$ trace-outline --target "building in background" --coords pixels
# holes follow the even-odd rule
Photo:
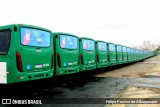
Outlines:
[[[151,45],[150,41],[147,41],[147,50],[150,50],[151,49]]]
[[[143,41],[143,49],[146,49],[146,41]]]
[[[151,43],[148,39],[148,41],[143,41],[143,44],[139,46],[135,46],[136,49],[147,50],[155,50],[159,48],[160,48],[160,44],[155,44]]]

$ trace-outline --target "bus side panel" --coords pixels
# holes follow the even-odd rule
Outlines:
[[[10,46],[8,54],[7,65],[7,83],[12,83],[16,82],[17,77],[16,79],[17,76],[16,71],[17,68],[16,67],[16,50],[15,52],[16,46],[16,41],[17,43],[16,38],[16,32],[14,30],[14,26],[10,26],[11,32],[11,39]]]
[[[15,56],[14,52],[15,46],[15,38],[13,28],[12,26],[6,26],[4,27],[0,27],[0,30],[10,30],[10,43],[8,51],[9,52],[5,55],[0,55],[0,83],[6,84],[11,83],[15,82],[14,81],[14,77],[13,79],[15,68],[15,61],[14,56]]]
[[[8,63],[4,62],[0,62],[0,83],[5,84],[7,84],[7,65],[6,64]]]

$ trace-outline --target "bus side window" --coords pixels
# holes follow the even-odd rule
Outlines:
[[[11,38],[10,34],[11,36],[11,31],[9,30],[4,30],[0,31],[0,54],[7,54],[9,49],[10,43],[10,36]]]

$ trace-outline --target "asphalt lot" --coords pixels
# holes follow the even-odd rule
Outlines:
[[[106,68],[97,70],[74,75],[54,78],[50,79],[47,79],[43,81],[37,81],[21,84],[16,84],[8,86],[1,86],[1,90],[0,96],[1,98],[22,99],[41,99],[50,104],[54,102],[56,97],[57,98],[62,98],[66,99],[73,98],[79,98],[80,101],[84,98],[115,98],[123,92],[124,90],[130,86],[135,87],[139,87],[153,89],[151,90],[158,94],[157,98],[160,98],[160,90],[159,92],[160,86],[159,76],[160,70],[160,56],[155,56],[157,57],[150,58],[143,61],[121,66],[115,67]],[[66,107],[78,107],[80,106],[85,107],[83,106],[90,107],[102,107],[106,105],[104,104],[82,104],[84,105],[78,104],[59,104],[53,106]],[[46,105],[47,107],[52,106],[50,105]],[[146,93],[142,93],[140,94],[144,94]],[[155,89],[156,91],[153,90]]]

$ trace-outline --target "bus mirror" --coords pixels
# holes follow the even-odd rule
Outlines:
[[[56,38],[58,38],[58,35],[56,35]]]
[[[14,27],[14,31],[16,32],[17,31],[17,27],[15,25]]]

